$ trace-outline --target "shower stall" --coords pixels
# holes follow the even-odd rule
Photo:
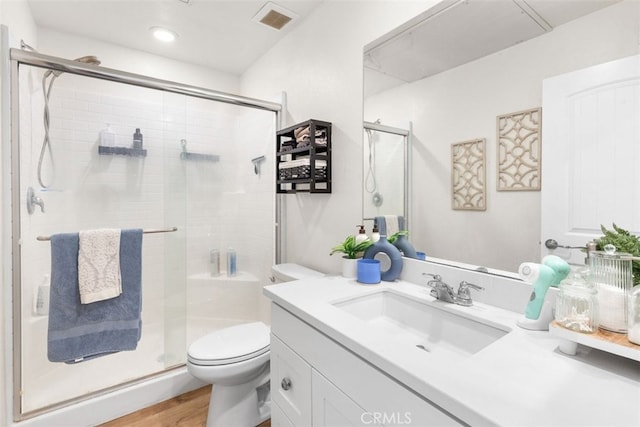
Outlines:
[[[207,332],[247,321],[268,321],[268,303],[261,294],[277,256],[277,215],[273,163],[276,130],[279,126],[281,105],[133,74],[99,66],[89,61],[72,61],[17,49],[10,49],[12,130],[10,184],[12,236],[14,420],[26,419],[156,378],[179,369],[185,375],[186,351],[190,342]],[[51,270],[49,235],[98,228],[141,228],[154,233],[144,234],[142,246],[142,334],[136,350],[120,352],[74,364],[48,362],[47,353],[49,274]],[[224,259],[231,247],[237,253],[237,275],[226,275]],[[143,136],[142,145],[132,146],[137,128]],[[100,133],[108,127],[110,134],[106,147]],[[257,175],[254,159],[265,156]],[[45,77],[53,76],[56,84],[45,84]],[[220,274],[211,264],[220,258]]]

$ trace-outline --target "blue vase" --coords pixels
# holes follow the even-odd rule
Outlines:
[[[386,236],[381,236],[379,240],[372,245],[365,251],[364,256],[365,259],[372,259],[379,253],[384,253],[389,257],[391,264],[388,270],[381,272],[381,280],[386,281],[393,281],[400,277],[403,265],[402,255],[399,250],[386,239]]]
[[[412,245],[411,245],[406,236],[401,234],[393,243],[394,246],[400,250],[405,257],[411,258],[418,259],[417,253]]]

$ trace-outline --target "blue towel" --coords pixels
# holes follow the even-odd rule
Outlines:
[[[48,333],[48,360],[54,362],[75,363],[120,351],[135,350],[141,335],[141,263],[142,229],[122,230],[120,242],[120,264],[122,279],[122,294],[118,297],[89,304],[81,304],[80,300],[78,278],[78,233],[55,234],[51,238],[51,279]]]

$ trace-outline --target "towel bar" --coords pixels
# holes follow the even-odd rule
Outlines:
[[[146,234],[163,233],[174,232],[178,230],[178,228],[176,227],[169,227],[171,228],[161,229],[147,229],[143,230],[143,233]],[[37,236],[36,240],[41,241],[49,241],[51,240],[51,236]]]

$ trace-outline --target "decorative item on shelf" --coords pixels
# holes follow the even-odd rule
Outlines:
[[[284,180],[307,179],[311,179],[312,175],[311,165],[311,161],[308,157],[303,159],[297,159],[279,163],[278,167],[280,179]],[[327,175],[327,163],[323,160],[316,160],[314,167],[314,178],[318,181],[322,181],[326,179]]]
[[[337,252],[344,253],[342,267],[342,276],[349,278],[357,278],[357,259],[361,257],[364,252],[371,246],[372,242],[368,239],[356,244],[356,237],[352,235],[348,235],[342,243],[332,248],[330,255],[332,255]]]
[[[385,235],[381,234],[380,239],[374,243],[365,251],[364,256],[365,259],[374,259],[379,254],[385,254],[389,259],[390,265],[388,269],[381,272],[381,280],[386,281],[393,281],[399,278],[402,271],[403,265],[402,255],[398,249],[390,243],[388,241]]]
[[[599,322],[598,318],[599,312],[598,305],[597,290],[595,286],[587,281],[589,273],[589,269],[582,269],[577,271],[561,282],[558,287],[559,288],[556,299],[555,319],[558,324],[564,328],[583,333],[594,333],[598,330]]]
[[[219,155],[197,153],[189,152],[187,150],[187,143],[186,139],[182,139],[181,141],[182,151],[180,155],[182,160],[204,161],[213,162],[219,162]]]
[[[620,227],[613,223],[613,230],[609,230],[601,224],[602,237],[598,239],[594,239],[596,245],[596,249],[600,251],[604,251],[607,244],[611,244],[616,247],[616,251],[629,254],[634,257],[640,257],[640,238],[632,234],[628,231]],[[632,272],[634,285],[640,284],[640,261],[636,260],[632,260]]]

